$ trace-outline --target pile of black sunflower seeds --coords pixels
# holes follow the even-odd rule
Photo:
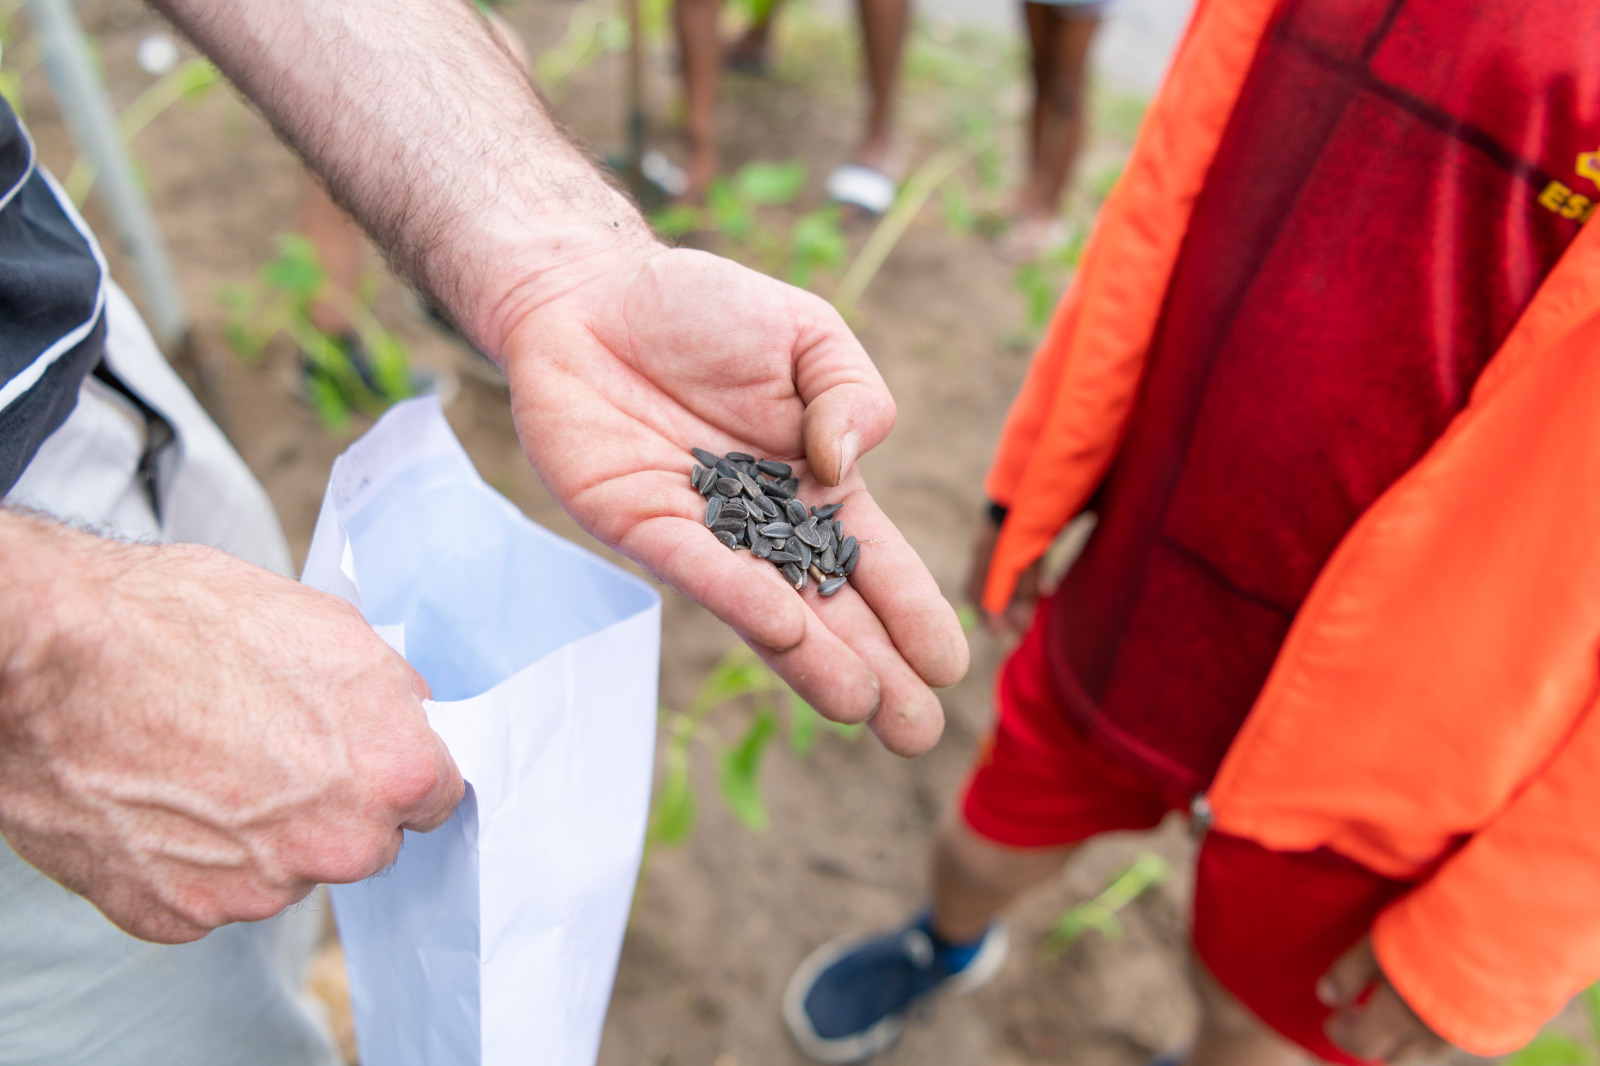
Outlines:
[[[750,549],[753,555],[777,566],[797,591],[805,591],[809,577],[822,597],[830,597],[843,588],[859,562],[860,544],[854,536],[845,536],[842,522],[835,517],[842,507],[841,503],[809,508],[796,497],[799,481],[789,464],[732,451],[721,457],[696,447],[690,450],[697,462],[690,473],[691,483],[707,500],[704,524],[730,550]]]

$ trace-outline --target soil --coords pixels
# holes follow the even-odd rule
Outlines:
[[[600,1057],[603,1066],[776,1066],[803,1061],[779,1022],[778,1001],[788,974],[811,949],[834,936],[901,923],[921,903],[929,835],[958,788],[990,715],[990,686],[1005,646],[978,631],[970,677],[942,695],[949,726],[937,750],[911,762],[887,754],[868,738],[825,734],[805,759],[775,744],[764,777],[773,828],[761,835],[744,829],[717,801],[710,765],[696,764],[700,822],[686,846],[653,854],[623,954]],[[1184,973],[1192,840],[1175,820],[1154,833],[1094,841],[1054,883],[1032,894],[1011,913],[1014,956],[999,980],[970,998],[943,1003],[879,1061],[890,1064],[1057,1063],[1133,1066],[1188,1039],[1196,1014]],[[330,435],[300,399],[296,353],[281,339],[252,367],[225,344],[217,288],[248,279],[272,253],[274,234],[293,228],[303,181],[297,161],[239,99],[220,89],[162,115],[134,144],[195,323],[190,348],[177,359],[273,497],[297,557],[303,560],[331,462],[363,425]],[[861,304],[857,329],[898,400],[900,419],[889,441],[861,461],[873,490],[954,600],[962,587],[967,550],[982,510],[981,480],[1006,409],[1026,369],[1028,345],[1017,340],[1025,312],[1009,267],[973,232],[953,232],[929,209],[896,248]],[[805,209],[818,203],[823,174],[848,155],[859,105],[848,33],[835,27],[829,48],[810,49],[807,70],[782,60],[768,78],[730,77],[720,121],[727,163],[800,157],[812,165]],[[376,310],[422,365],[455,370],[462,384],[448,417],[483,474],[535,520],[604,554],[561,510],[530,471],[512,427],[505,387],[421,316],[404,287],[385,279]],[[1145,849],[1170,859],[1173,876],[1125,910],[1120,939],[1090,933],[1054,962],[1040,953],[1041,940],[1064,908],[1095,894]],[[695,605],[666,594],[661,700],[669,707],[685,707],[716,660],[736,642],[728,630]],[[81,15],[99,44],[111,97],[120,107],[150,82],[133,58],[139,40],[163,24],[133,0],[91,0]],[[573,77],[557,103],[575,132],[602,151],[620,147],[624,132],[621,64],[605,57]],[[47,165],[64,175],[75,155],[39,70],[23,82],[27,116]],[[564,0],[530,0],[503,9],[536,55],[559,41],[573,6]],[[939,99],[908,94],[909,156],[918,161],[935,150]],[[337,946],[330,944],[314,979],[348,1034]],[[671,58],[662,50],[648,73],[650,108],[658,120],[671,113]],[[91,199],[87,214],[106,242],[116,274],[137,299],[137,286],[99,203]],[[1018,67],[995,103],[1012,157],[1022,74]],[[1086,173],[1114,164],[1128,144],[1102,134],[1088,152]],[[737,709],[723,727],[738,729]]]

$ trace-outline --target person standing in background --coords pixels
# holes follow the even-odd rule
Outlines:
[[[1027,0],[1022,5],[1029,41],[1034,100],[1028,127],[1028,172],[1011,205],[1010,224],[996,246],[1006,260],[1018,263],[1031,262],[1062,242],[1067,232],[1061,213],[1061,201],[1083,142],[1088,81],[1087,54],[1109,4],[1107,0]]]
[[[833,170],[827,181],[827,194],[835,202],[868,216],[880,215],[893,204],[901,161],[894,123],[902,57],[910,19],[910,0],[858,0],[868,92],[867,111],[860,137],[850,162]],[[754,71],[763,68],[772,20],[779,4],[768,4],[741,40],[725,53],[717,28],[721,0],[677,0],[673,10],[680,48],[687,116],[686,123],[690,151],[678,200],[697,203],[721,166],[716,140],[716,105],[721,73],[725,61],[739,70]]]

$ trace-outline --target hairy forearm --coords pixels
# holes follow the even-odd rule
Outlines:
[[[523,311],[569,291],[622,252],[648,250],[654,241],[634,206],[600,176],[594,165],[563,133],[526,77],[468,2],[457,0],[152,0],[256,103],[401,268],[431,292],[486,351],[497,356],[506,332]]]

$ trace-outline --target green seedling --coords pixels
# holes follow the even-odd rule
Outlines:
[[[1163,882],[1170,871],[1165,860],[1153,852],[1145,852],[1128,868],[1120,874],[1097,896],[1071,907],[1060,916],[1040,947],[1046,958],[1055,959],[1090,930],[1097,931],[1110,940],[1120,939],[1124,931],[1118,913],[1149,889]]]
[[[716,233],[724,254],[802,287],[811,288],[819,271],[836,271],[843,266],[848,250],[837,207],[827,206],[800,216],[787,226],[773,220],[768,209],[790,206],[806,188],[807,168],[799,161],[751,162],[729,177],[718,177],[707,189],[705,206],[672,205],[656,213],[651,220],[657,231],[667,237],[679,237],[692,232]]]
[[[224,286],[217,296],[229,313],[224,332],[229,345],[248,363],[256,363],[269,340],[283,332],[299,347],[312,373],[306,374],[307,399],[325,426],[333,432],[346,429],[353,411],[374,417],[393,403],[412,394],[410,363],[403,346],[372,314],[370,303],[334,284],[322,266],[310,241],[297,233],[278,236],[278,255],[262,267],[254,284]],[[371,360],[364,374],[354,363],[341,340],[319,329],[311,318],[312,306],[324,303],[350,322]]]
[[[688,709],[681,711],[661,710],[666,732],[661,780],[651,813],[647,843],[674,846],[686,842],[696,822],[696,800],[690,779],[690,755],[696,744],[704,748],[717,760],[717,789],[722,802],[740,823],[756,833],[767,830],[770,820],[760,779],[764,758],[780,728],[780,704],[789,719],[788,743],[798,756],[808,756],[822,730],[853,737],[862,727],[832,724],[790,691],[785,683],[741,644],[723,656],[706,678]],[[746,712],[741,733],[730,742],[712,722],[713,716],[732,718],[742,705]]]
[[[1081,257],[1086,237],[1084,227],[1074,226],[1067,240],[1034,262],[1019,266],[1013,278],[1013,286],[1022,296],[1024,301],[1026,332],[1031,337],[1037,337],[1045,328]]]

